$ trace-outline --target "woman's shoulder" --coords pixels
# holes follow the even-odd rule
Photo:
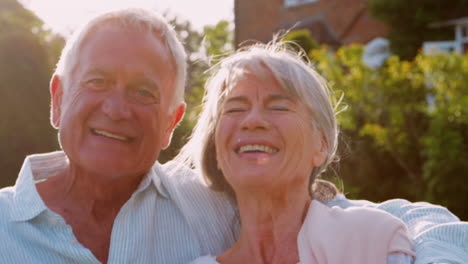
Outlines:
[[[373,226],[377,227],[381,227],[381,225],[385,224],[385,226],[390,227],[397,228],[406,226],[401,220],[394,216],[382,210],[377,209],[368,207],[350,207],[344,209],[338,206],[326,207],[328,206],[324,205],[317,201],[314,201],[311,210],[315,210],[314,215],[319,215],[323,217],[328,217],[332,219],[337,222],[343,222],[350,226],[360,225],[364,226],[368,229]]]
[[[328,207],[317,201],[313,201],[309,209],[309,211],[304,223],[303,228],[310,235],[315,235],[322,238],[328,236],[354,239],[358,239],[362,241],[380,241],[387,245],[395,243],[397,237],[398,244],[403,244],[408,245],[410,242],[407,228],[401,220],[394,216],[384,211],[372,208],[362,207],[353,207],[344,209],[339,207]]]
[[[367,259],[372,261],[364,261],[358,263],[380,263],[387,258],[387,254],[398,253],[403,253],[413,256],[412,245],[405,226],[399,219],[385,212],[376,209],[363,207],[343,209],[339,207],[328,207],[317,201],[313,201],[300,232],[299,231],[298,244],[302,263],[309,263],[308,256],[322,256],[321,259],[333,260],[332,263],[357,263],[359,262],[350,262],[351,259],[359,261]]]
[[[216,261],[216,257],[212,256],[203,256],[196,259],[189,263],[190,264],[220,264]]]

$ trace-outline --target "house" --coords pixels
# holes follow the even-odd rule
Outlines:
[[[387,30],[387,26],[381,22],[370,17],[370,14],[365,5],[366,0],[235,0],[234,4],[235,22],[235,43],[238,48],[242,43],[252,40],[266,43],[272,39],[273,34],[283,31],[293,29],[307,29],[311,31],[313,37],[317,42],[327,44],[336,47],[352,43],[366,43],[375,38],[386,36]]]
[[[440,51],[449,52],[455,52],[461,54],[465,53],[468,49],[468,17],[464,17],[460,18],[454,19],[446,21],[434,23],[428,26],[433,28],[448,27],[454,27],[454,40],[440,41],[428,41],[423,43],[423,49],[424,53],[429,54]]]

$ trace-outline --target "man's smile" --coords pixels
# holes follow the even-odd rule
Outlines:
[[[125,136],[119,135],[112,133],[111,133],[107,131],[95,129],[91,129],[92,133],[96,135],[103,136],[109,138],[118,140],[122,141],[127,142],[131,141],[131,138]]]

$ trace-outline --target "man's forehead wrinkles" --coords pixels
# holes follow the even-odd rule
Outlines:
[[[239,95],[241,96],[234,96],[230,97],[226,100],[227,104],[229,102],[239,102],[248,101],[247,97],[245,96]]]
[[[128,69],[124,66],[115,66],[113,67],[101,66],[97,64],[95,64],[85,68],[84,75],[95,75],[93,74],[107,76],[113,75],[132,76],[137,79],[159,80],[161,76],[155,71],[151,71],[150,69],[144,68],[140,70]]]

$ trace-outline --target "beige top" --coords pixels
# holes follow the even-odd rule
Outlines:
[[[385,212],[376,209],[370,208],[355,207],[344,209],[335,206],[330,208],[315,200],[312,201],[305,220],[298,237],[298,242],[299,254],[301,263],[314,264],[340,264],[344,263],[351,264],[366,264],[387,263],[387,255],[395,253],[403,253],[414,257],[413,246],[409,237],[406,226],[397,218]]]

